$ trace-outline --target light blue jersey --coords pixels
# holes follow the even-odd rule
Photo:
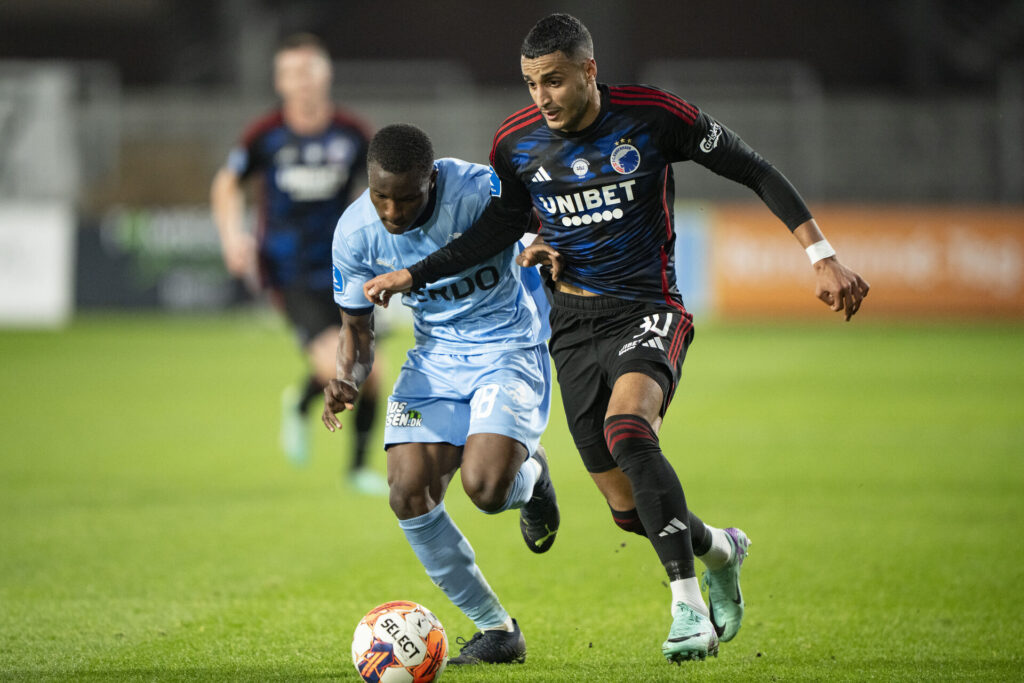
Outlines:
[[[535,346],[548,338],[548,306],[536,269],[523,269],[513,262],[521,247],[515,244],[499,254],[460,273],[404,295],[401,302],[413,310],[416,345],[421,351],[468,355]],[[454,240],[479,218],[490,198],[490,170],[485,166],[447,158],[437,160],[436,200],[431,218],[423,225],[398,236],[389,233],[381,223],[366,190],[344,213],[337,224],[333,243],[334,301],[348,313],[365,313],[373,308],[363,293],[363,284],[377,275],[408,267]]]

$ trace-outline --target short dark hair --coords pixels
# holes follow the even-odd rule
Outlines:
[[[593,41],[588,30],[580,20],[568,14],[554,13],[537,22],[527,35],[522,44],[521,55],[531,60],[554,52],[560,51],[572,60],[584,60],[593,58]]]
[[[306,32],[300,32],[287,35],[280,40],[274,54],[289,50],[307,48],[312,49],[322,54],[325,58],[330,59],[329,53],[322,39],[318,36],[312,33]]]
[[[397,174],[413,171],[426,175],[434,168],[434,151],[429,137],[420,129],[410,124],[393,124],[380,129],[370,142],[367,155],[367,163],[377,163],[384,171]]]

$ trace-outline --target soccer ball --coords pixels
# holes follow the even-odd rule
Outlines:
[[[445,630],[436,616],[425,607],[411,601],[391,601],[374,608],[361,619],[354,632],[352,644],[352,661],[363,680],[374,683],[428,683],[437,679],[446,667],[448,646]]]

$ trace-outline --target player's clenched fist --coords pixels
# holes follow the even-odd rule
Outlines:
[[[332,432],[343,427],[335,414],[348,410],[352,410],[358,394],[358,389],[353,382],[344,380],[332,379],[324,390],[325,399],[322,420],[328,430]]]
[[[858,311],[864,298],[870,290],[870,286],[860,275],[841,264],[834,257],[820,261],[814,265],[816,276],[816,296],[836,312],[843,311],[847,322]]]

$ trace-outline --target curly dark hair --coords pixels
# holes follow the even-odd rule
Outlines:
[[[589,31],[580,20],[568,14],[554,13],[537,22],[527,35],[522,44],[521,56],[532,59],[555,52],[560,51],[573,60],[593,59],[593,42]]]
[[[430,139],[422,130],[410,124],[393,124],[380,129],[372,139],[368,148],[367,163],[376,163],[385,171],[391,173],[403,173],[415,170],[426,175],[433,169],[434,153]]]

